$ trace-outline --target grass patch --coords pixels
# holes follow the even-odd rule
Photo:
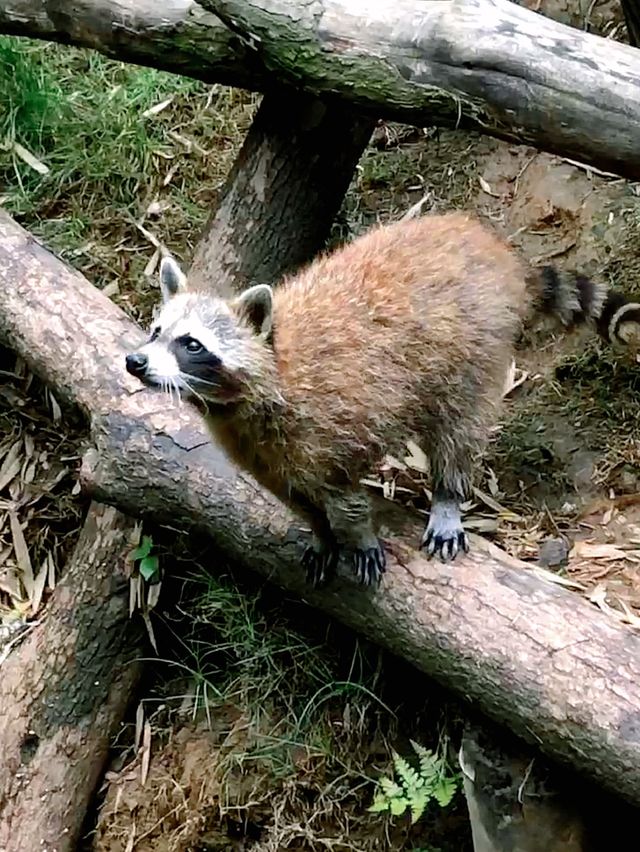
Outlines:
[[[244,582],[239,589],[232,577],[211,577],[187,552],[175,562],[176,542],[165,554],[175,607],[157,623],[163,678],[156,686],[159,696],[145,700],[147,717],[153,721],[155,763],[164,774],[150,777],[144,806],[151,809],[150,823],[163,822],[156,812],[159,795],[155,785],[165,785],[168,763],[173,779],[184,779],[184,751],[174,747],[181,730],[189,729],[189,742],[198,742],[203,777],[197,784],[207,784],[209,805],[215,804],[215,813],[183,813],[179,822],[182,827],[199,819],[198,838],[205,832],[230,833],[259,841],[259,850],[331,848],[364,852],[381,848],[414,849],[420,842],[441,841],[440,822],[448,814],[453,818],[449,850],[464,850],[468,824],[455,822],[465,805],[460,795],[444,810],[432,801],[419,823],[412,825],[409,813],[400,817],[368,813],[378,781],[393,772],[394,751],[413,755],[412,739],[448,754],[448,771],[454,791],[457,783],[451,772],[454,756],[441,732],[446,724],[440,697],[429,696],[432,686],[419,687],[408,700],[401,683],[410,676],[410,668],[295,600],[283,600],[282,592]],[[127,796],[116,781],[111,787],[97,831],[105,836],[98,850],[112,848],[113,840],[131,814],[113,814],[114,797],[125,803]],[[130,763],[120,782],[126,786],[132,774]],[[161,535],[156,552],[164,552]],[[184,837],[180,848],[191,848]]]
[[[68,259],[99,287],[125,279],[135,286],[125,305],[135,316],[147,312],[155,297],[143,273],[156,249],[135,226],[137,221],[183,259],[189,259],[202,226],[258,104],[257,96],[220,86],[212,86],[160,71],[116,62],[88,50],[0,36],[0,181],[3,206],[59,256]],[[20,155],[21,145],[49,171],[42,175]],[[167,101],[167,105],[157,112],[153,109]]]

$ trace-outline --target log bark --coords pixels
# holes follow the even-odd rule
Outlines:
[[[243,289],[253,283],[273,283],[308,260],[325,244],[361,154],[373,132],[374,120],[357,115],[352,106],[338,101],[326,102],[308,95],[281,89],[264,97],[222,193],[222,200],[206,226],[189,271],[190,286],[212,288],[222,294]]]
[[[43,38],[92,47],[110,56],[211,81],[264,91],[279,84],[306,90],[311,95],[338,96],[375,116],[419,125],[473,128],[509,141],[525,143],[633,178],[640,178],[640,74],[635,51],[631,47],[576,30],[503,0],[380,0],[373,6],[351,0],[251,0],[203,0],[202,5],[186,0],[142,0],[81,0],[73,5],[73,15],[64,0],[4,0],[0,5],[0,32]]]
[[[124,571],[125,556],[132,546],[133,523],[113,508],[95,503],[90,506],[85,524],[61,582],[55,590],[44,618],[2,664],[0,679],[0,849],[4,852],[40,852],[44,849],[72,852],[77,848],[84,817],[111,746],[139,678],[142,665],[134,660],[141,652],[140,638],[128,616],[128,584]]]
[[[319,592],[306,587],[298,561],[306,534],[283,506],[236,468],[207,439],[198,418],[185,406],[172,411],[164,397],[141,388],[124,370],[124,356],[143,336],[118,307],[77,273],[49,253],[4,213],[0,213],[0,339],[12,346],[61,395],[87,412],[94,444],[83,461],[82,480],[96,498],[118,506],[122,511],[180,528],[204,531],[223,557],[241,563],[334,616],[473,702],[477,708],[562,763],[569,765],[636,804],[640,804],[640,637],[612,620],[578,596],[545,579],[537,571],[473,537],[474,552],[451,565],[428,561],[412,549],[419,537],[421,523],[385,502],[382,514],[394,551],[381,589],[367,593],[344,579]]]
[[[0,4],[0,33],[35,38],[94,49],[111,58],[181,74],[208,82],[214,82],[244,88],[262,90],[267,84],[268,77],[259,59],[238,36],[231,32],[217,17],[192,0],[79,0],[71,4],[62,0],[3,0]]]
[[[640,177],[640,67],[631,47],[579,31],[504,0],[385,0],[369,5],[349,0],[312,0],[303,4],[290,0],[201,0],[203,6],[211,10],[252,46],[270,72],[280,80],[314,93],[331,93],[345,97],[364,109],[375,109],[383,116],[415,124],[439,124],[440,112],[458,108],[461,123],[477,125],[490,134],[596,164],[629,177]]]

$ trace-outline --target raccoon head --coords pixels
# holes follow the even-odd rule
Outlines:
[[[164,257],[159,268],[162,303],[151,326],[149,339],[139,350],[126,356],[126,370],[148,386],[161,388],[171,394],[175,391],[180,397],[203,403],[207,407],[218,407],[240,402],[255,395],[270,377],[275,375],[275,362],[271,345],[272,319],[272,289],[267,285],[255,285],[233,299],[225,300],[203,292],[188,292],[186,277],[172,258]]]

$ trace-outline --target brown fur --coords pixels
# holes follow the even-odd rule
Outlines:
[[[388,454],[402,455],[408,439],[416,440],[430,458],[434,491],[431,515],[423,541],[429,551],[450,559],[468,546],[457,505],[469,495],[473,466],[497,420],[506,375],[522,323],[535,308],[553,313],[566,324],[595,319],[607,340],[618,336],[618,322],[637,323],[640,309],[583,278],[560,275],[551,268],[532,273],[502,239],[472,216],[451,212],[378,227],[332,254],[324,255],[277,287],[273,295],[271,322],[265,312],[271,298],[262,287],[225,304],[211,296],[193,295],[165,314],[165,323],[178,317],[191,335],[190,312],[220,344],[220,364],[200,390],[209,404],[207,424],[232,457],[276,495],[309,520],[316,536],[314,574],[323,576],[334,557],[323,563],[323,552],[352,551],[356,573],[364,581],[378,578],[384,567],[384,555],[371,524],[367,494],[358,482]]]
[[[286,490],[287,482],[304,491],[312,501],[322,502],[325,485],[358,487],[358,480],[388,453],[401,454],[408,438],[416,439],[446,469],[448,456],[459,453],[467,460],[482,447],[495,419],[515,337],[530,303],[522,264],[497,236],[468,215],[457,213],[379,227],[329,256],[324,256],[276,289],[274,296],[274,345],[278,383],[266,397],[282,396],[285,405],[277,406],[275,423],[262,414],[255,419],[253,404],[241,405],[234,416],[211,424],[235,459],[246,466],[248,447],[256,457],[248,460],[255,475],[275,491]]]

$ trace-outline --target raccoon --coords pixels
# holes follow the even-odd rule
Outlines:
[[[556,316],[567,327],[590,320],[606,340],[626,343],[640,318],[640,306],[583,277],[563,275],[554,269],[530,270],[492,229],[466,213],[448,213],[378,226],[334,252],[321,256],[275,288],[259,283],[231,300],[189,290],[186,277],[172,258],[164,257],[160,270],[162,302],[147,343],[126,358],[126,369],[147,385],[173,390],[199,407],[211,432],[233,460],[310,524],[313,536],[301,559],[310,582],[319,586],[332,576],[340,558],[345,559],[361,584],[378,584],[385,569],[385,552],[372,523],[368,494],[359,481],[387,454],[401,454],[409,437],[422,446],[430,459],[433,499],[420,547],[447,562],[470,547],[461,519],[460,503],[469,498],[475,461],[497,421],[505,379],[523,323],[537,310]]]

